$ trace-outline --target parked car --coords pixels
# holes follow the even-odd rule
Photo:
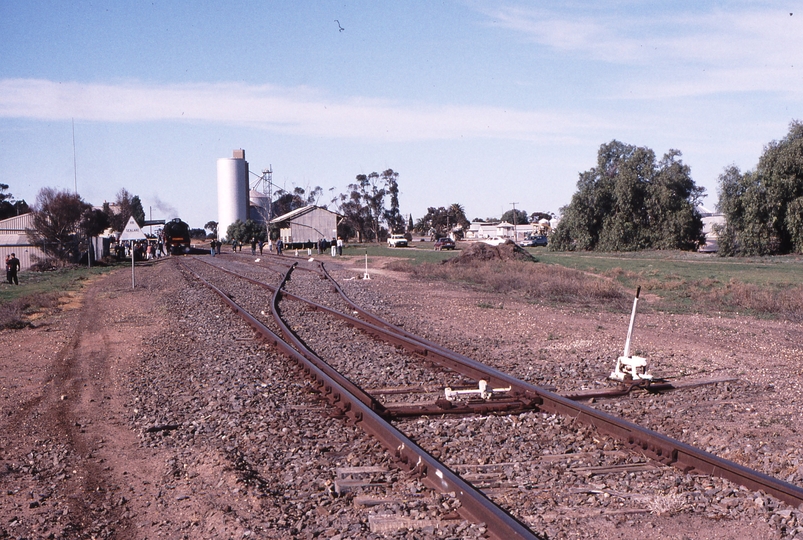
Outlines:
[[[480,240],[480,241],[490,245],[497,246],[505,243],[507,240],[506,238],[492,237],[488,238],[484,238]]]
[[[451,239],[447,237],[444,237],[437,240],[434,244],[434,250],[455,250],[455,242]]]
[[[544,235],[538,235],[540,236],[536,236],[532,237],[532,245],[535,246],[547,246],[548,244],[548,237]]]
[[[392,234],[388,239],[388,247],[406,247],[408,244],[408,242],[404,235],[398,234]]]

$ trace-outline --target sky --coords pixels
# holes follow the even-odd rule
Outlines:
[[[360,175],[392,169],[398,173],[401,213],[419,220],[429,208],[461,203],[470,219],[499,217],[509,209],[557,213],[572,200],[579,174],[595,166],[599,146],[613,140],[653,149],[658,159],[671,149],[679,150],[696,183],[706,189],[705,207],[716,207],[718,177],[727,165],[754,170],[765,145],[786,135],[791,121],[803,118],[803,11],[796,2],[657,2],[601,0],[590,2],[375,1],[163,1],[0,0],[0,180],[14,197],[33,204],[41,187],[76,191],[93,206],[114,201],[121,188],[139,196],[149,219],[180,218],[197,228],[217,219],[216,161],[244,148],[252,172],[272,168],[274,186],[285,189],[323,187],[319,205],[327,205]]]

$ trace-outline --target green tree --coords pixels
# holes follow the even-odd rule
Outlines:
[[[0,220],[9,218],[29,212],[30,210],[27,204],[24,200],[16,201],[11,193],[6,193],[9,187],[8,185],[0,183]]]
[[[271,205],[272,211],[272,216],[276,217],[311,204],[316,204],[324,190],[319,186],[315,186],[308,195],[304,188],[298,187],[294,187],[292,191],[287,191],[283,189],[279,189],[274,192],[274,199]]]
[[[122,231],[128,222],[129,218],[133,216],[138,225],[142,227],[145,220],[145,213],[139,196],[132,195],[124,187],[117,193],[115,202],[116,212],[108,203],[104,202],[102,209],[108,215],[110,226],[116,231]]]
[[[550,240],[551,249],[572,250],[630,251],[644,249],[696,249],[703,240],[701,218],[697,207],[705,189],[697,187],[691,177],[689,167],[679,160],[680,152],[672,149],[658,163],[653,152],[650,148],[627,145],[615,140],[601,146],[598,153],[597,167],[580,174],[576,191],[569,205],[561,209],[563,216]]]
[[[79,254],[79,237],[82,219],[91,206],[84,202],[79,195],[65,191],[60,191],[53,188],[42,188],[37,195],[36,201],[32,210],[32,229],[26,230],[27,236],[32,243],[41,247],[46,254],[64,263],[77,261]]]
[[[512,209],[505,212],[501,217],[501,221],[513,224],[526,224],[530,223],[528,213],[524,210],[514,210]]]
[[[726,224],[718,230],[719,254],[723,256],[734,255],[761,255],[795,253],[803,253],[803,122],[791,121],[787,136],[779,141],[773,141],[766,146],[755,170],[743,173],[735,166],[728,166],[719,177],[719,195],[718,210],[725,215]]]
[[[398,179],[399,173],[395,172],[391,169],[382,172],[381,178],[385,185],[387,193],[390,199],[388,209],[384,211],[384,217],[388,230],[392,233],[403,233],[405,227],[404,220],[399,208],[399,197]]]
[[[230,241],[236,240],[241,243],[250,243],[252,238],[264,241],[267,239],[267,231],[265,224],[256,222],[249,219],[244,222],[238,219],[227,228],[226,238]]]
[[[204,229],[209,231],[213,237],[217,238],[217,232],[218,222],[214,221],[209,221],[204,225]]]
[[[549,213],[545,212],[533,212],[529,217],[530,223],[536,223],[542,219],[545,219],[549,221],[552,219],[553,215]]]
[[[80,229],[89,237],[94,237],[99,235],[105,231],[109,226],[108,216],[101,210],[88,207],[84,212],[81,218]]]
[[[455,203],[446,208],[444,207],[429,207],[427,213],[415,224],[415,229],[419,234],[430,235],[439,238],[445,236],[458,229],[455,233],[462,238],[462,231],[470,226],[470,223],[465,215],[462,205]]]
[[[374,241],[379,242],[385,239],[389,230],[400,233],[404,231],[404,219],[399,208],[398,173],[389,168],[381,174],[374,172],[367,175],[361,174],[356,176],[356,183],[349,184],[347,193],[339,194],[332,202],[337,205],[338,210],[345,218],[339,226],[339,235],[358,236],[359,241]],[[388,209],[385,199],[389,196],[390,202]]]

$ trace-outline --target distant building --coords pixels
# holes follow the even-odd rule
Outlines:
[[[337,226],[340,215],[324,208],[313,205],[308,205],[272,219],[270,224],[279,228],[281,239],[286,245],[309,242],[317,243],[321,239],[330,240],[337,237]]]
[[[718,251],[718,235],[714,228],[716,226],[724,226],[726,222],[724,214],[710,211],[701,205],[699,208],[703,224],[703,233],[705,236],[705,243],[700,246],[699,251],[702,252],[712,253]]]
[[[518,242],[538,232],[538,223],[518,224],[514,225],[504,221],[502,222],[472,222],[466,233],[466,240],[479,240],[492,238],[509,239]]]
[[[32,217],[33,219],[33,213],[28,213],[3,220],[0,220],[0,256],[4,260],[7,255],[14,253],[20,261],[22,270],[28,270],[38,259],[42,259],[46,257],[45,253],[38,247],[30,243],[25,230],[33,228]]]

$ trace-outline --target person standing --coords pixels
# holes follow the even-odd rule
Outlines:
[[[253,236],[250,243],[252,256],[256,255],[257,239],[254,237]]]
[[[278,239],[276,243],[277,254],[280,255],[282,255],[283,245],[283,241],[280,239]]]
[[[10,259],[8,259],[7,266],[7,279],[10,285],[13,281],[14,284],[19,285],[17,274],[20,268],[20,261],[16,257],[14,253],[11,253]]]
[[[216,256],[216,241],[214,240],[212,240],[210,244],[210,250],[211,254],[213,257]]]
[[[343,241],[341,237],[338,237],[336,247],[337,245],[337,254],[338,256],[342,256],[343,246]]]
[[[263,247],[264,243],[263,239],[260,239],[258,242],[259,254],[262,255],[263,253]]]

